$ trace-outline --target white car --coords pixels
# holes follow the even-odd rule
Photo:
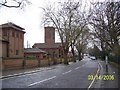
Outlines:
[[[93,60],[97,59],[96,58],[92,56],[93,57],[89,57]]]

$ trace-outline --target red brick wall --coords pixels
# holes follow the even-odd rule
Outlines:
[[[23,59],[11,59],[9,60],[2,60],[2,68],[3,70],[10,69],[15,69],[22,68],[23,63]]]
[[[16,69],[24,68],[23,67],[23,59],[10,59],[8,60],[1,60],[2,62],[0,63],[2,66],[1,65],[2,69],[3,70]],[[29,68],[32,67],[30,68],[34,67],[38,67],[38,60],[34,59],[35,60],[25,60],[25,65],[26,63],[25,68]],[[48,66],[48,60],[45,59],[43,60],[40,61],[40,66]]]
[[[26,60],[26,67],[37,67],[38,65],[38,60]]]
[[[48,44],[54,44],[55,42],[55,28],[53,27],[45,27],[45,43]]]
[[[37,58],[35,59],[43,59],[44,57],[44,53],[24,53],[24,57],[26,57],[33,56]]]
[[[9,31],[9,56],[12,57],[24,57],[24,51],[23,53],[24,47],[24,32],[16,30],[11,28]],[[18,50],[18,55],[16,55],[16,50]],[[12,36],[12,34],[14,31],[14,36]],[[18,38],[17,36],[18,34]]]
[[[9,57],[13,58],[14,57],[24,57],[24,50],[23,52],[24,48],[24,32],[19,30],[17,30],[13,28],[9,27],[10,28],[3,28],[2,31],[4,33],[6,33],[6,35],[3,34],[2,37],[9,42],[8,47],[8,51],[7,52]],[[17,49],[19,53],[17,54],[19,55],[16,55],[16,51]],[[14,37],[13,35],[14,32]],[[18,38],[17,36],[18,34]]]

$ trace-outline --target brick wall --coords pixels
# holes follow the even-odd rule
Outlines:
[[[26,67],[25,65],[26,69],[28,67],[37,67],[38,65],[38,60],[26,60]]]
[[[2,70],[16,69],[24,68],[23,67],[23,59],[9,59],[5,60],[2,60],[1,64]],[[25,60],[25,68],[31,68],[38,67],[38,60]],[[44,66],[48,66],[48,60],[46,59],[44,60],[40,60],[40,67]]]
[[[2,70],[16,69],[24,68],[23,67],[23,59],[9,59],[5,60],[1,60],[2,62]],[[25,60],[25,65],[26,63],[25,68],[31,68],[38,67],[38,60]],[[49,60],[47,59],[40,60],[40,67],[51,65],[53,65],[53,61],[54,62],[51,58]],[[55,64],[59,64],[61,61],[61,59],[57,59],[59,60],[55,59],[58,61],[56,61],[57,63]]]
[[[50,65],[49,64],[48,59],[43,59],[45,60],[41,60],[40,65],[41,67],[46,66]]]
[[[23,64],[23,59],[8,59],[6,60],[2,60],[2,69],[4,70],[11,69],[15,69],[22,68]]]

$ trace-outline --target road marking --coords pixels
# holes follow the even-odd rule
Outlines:
[[[76,70],[80,68],[81,67],[77,67],[77,68],[74,69]]]
[[[0,78],[3,80],[10,79],[18,77],[22,77],[30,74],[23,74],[25,75],[13,76],[5,78]]]
[[[53,76],[53,77],[46,79],[42,80],[38,82],[33,83],[27,86],[29,86],[30,87],[37,84],[50,80],[56,78],[56,76]]]
[[[75,68],[75,70],[76,70],[84,66],[85,66],[86,63],[84,64],[79,67]]]
[[[87,90],[89,90],[93,84],[95,80],[95,79],[97,76],[100,70],[100,68],[101,64],[99,62],[98,67],[98,69],[96,74],[93,80],[90,84]]]
[[[62,73],[63,75],[71,72],[73,70],[70,70],[64,73]]]
[[[23,76],[36,74],[37,72],[44,71],[44,69],[40,69],[32,71],[27,71],[22,73],[14,74],[5,76],[1,76],[0,79],[5,80],[5,79],[9,79],[17,77],[22,77]],[[51,68],[47,68],[47,70],[53,69]]]
[[[20,76],[24,76],[28,74],[35,73],[42,71],[43,70],[34,70],[36,71],[32,71],[21,73],[9,75],[0,77],[0,79],[13,78],[16,76],[16,77]]]

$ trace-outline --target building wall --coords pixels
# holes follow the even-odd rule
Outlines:
[[[33,56],[38,59],[40,60],[44,58],[45,58],[45,54],[43,53],[24,53],[24,57],[29,57]]]
[[[55,42],[55,28],[53,27],[45,27],[45,43],[48,44],[54,44]]]
[[[14,69],[23,68],[23,59],[9,59],[5,60],[2,60],[2,70]]]
[[[9,33],[9,53],[10,57],[24,57],[24,51],[23,53],[24,48],[23,45],[24,47],[24,42],[23,44],[24,40],[24,33],[22,32],[17,30],[11,29]]]
[[[55,28],[54,27],[45,27],[44,29],[45,29],[45,43],[44,44],[39,44],[39,45],[36,44],[36,45],[34,43],[33,48],[35,48],[38,47],[39,49],[41,49],[47,52],[49,57],[55,57],[55,58],[61,57],[63,53],[62,52],[63,52],[63,50],[60,43],[55,43]],[[51,46],[53,46],[51,47]],[[43,45],[43,46],[42,45]],[[41,46],[42,46],[42,47]]]
[[[4,28],[2,29],[1,30],[1,36],[2,36],[0,44],[1,44],[1,49],[2,47],[1,51],[2,49],[2,57],[8,57],[8,47],[9,41],[8,43],[9,31],[8,33],[9,28],[5,28],[7,29]]]
[[[8,42],[9,43],[4,43],[2,40],[2,52],[4,57],[7,57],[7,53],[8,53],[8,57],[12,58],[21,57],[19,58],[24,57],[24,32],[19,30],[17,30],[13,28],[9,28],[11,27],[7,28],[3,28],[2,31],[3,32],[2,37],[4,40]]]
[[[0,59],[2,56],[2,41],[0,41]]]
[[[1,47],[2,47],[1,51],[2,49],[2,57],[7,57],[8,56],[8,52],[7,47],[8,49],[8,43],[4,42],[0,42],[1,43],[3,43],[1,45],[3,46],[0,46]]]
[[[62,52],[61,54],[62,50],[61,48],[43,48],[42,50],[46,51],[49,55],[49,57],[53,58],[53,57],[57,58],[61,56]]]

